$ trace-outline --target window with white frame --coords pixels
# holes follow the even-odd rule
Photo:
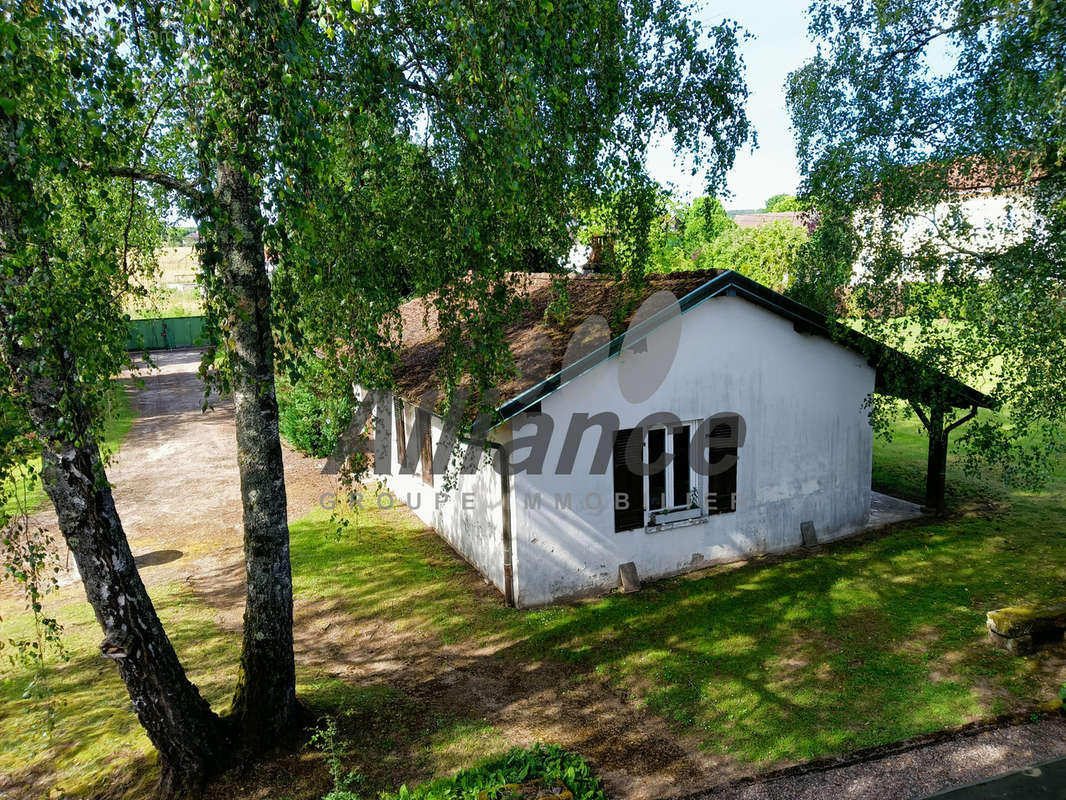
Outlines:
[[[737,446],[735,421],[728,421],[716,425],[703,435],[704,459],[692,459],[693,436],[701,429],[698,422],[681,422],[639,429],[621,429],[616,433],[614,455],[615,531],[622,531],[667,524],[736,511]]]
[[[697,423],[682,423],[662,426],[649,427],[645,432],[645,463],[649,466],[645,477],[646,525],[656,525],[691,519],[702,515],[700,486],[702,477],[693,469],[690,457],[690,445],[693,432],[697,428]]]

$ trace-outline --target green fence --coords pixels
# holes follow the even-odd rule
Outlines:
[[[156,350],[200,346],[204,344],[202,334],[204,318],[200,316],[185,317],[150,319],[136,319],[129,322],[126,348],[129,350]]]

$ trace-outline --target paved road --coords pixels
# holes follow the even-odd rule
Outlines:
[[[1066,716],[968,736],[861,763],[820,772],[783,778],[773,781],[728,787],[701,795],[693,800],[901,800],[927,797],[932,794],[1002,775],[1023,765],[1039,764],[1066,756]],[[1063,794],[1026,794],[1022,792],[1038,785],[1030,779],[1013,778],[1002,786],[1018,791],[1014,794],[950,794],[951,800],[991,800],[1001,798],[1064,798]],[[1066,772],[1060,767],[1053,777],[1066,782]]]
[[[1066,759],[1058,759],[1010,773],[995,779],[984,781],[968,786],[937,794],[928,800],[945,800],[1018,800],[1022,798],[1039,798],[1043,800],[1066,800]]]

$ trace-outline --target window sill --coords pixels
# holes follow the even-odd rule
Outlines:
[[[674,529],[698,525],[706,524],[709,518],[706,514],[699,516],[686,519],[647,525],[644,529],[645,533],[651,534]]]

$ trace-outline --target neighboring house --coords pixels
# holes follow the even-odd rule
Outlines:
[[[1039,221],[1030,193],[1029,181],[1039,180],[1040,172],[1029,175],[1009,170],[997,176],[978,159],[960,159],[948,174],[943,199],[933,206],[913,209],[888,230],[889,238],[897,243],[904,257],[913,257],[925,248],[946,256],[958,255],[967,258],[974,253],[994,255],[1022,242]],[[855,219],[856,230],[866,243],[857,258],[853,273],[852,283],[868,278],[870,261],[881,251],[879,240],[886,233],[885,222],[881,212],[877,209],[858,214]],[[930,276],[907,269],[901,277],[905,280],[928,280]],[[989,268],[977,268],[974,274],[983,280],[989,277]]]
[[[812,215],[806,212],[788,211],[790,212],[759,212],[730,214],[730,218],[740,228],[758,228],[767,226],[777,222],[786,222],[796,227],[808,229],[808,233],[813,233],[817,226]]]
[[[445,430],[442,420],[420,400],[435,389],[434,369],[443,353],[431,304],[416,299],[402,308],[404,338],[394,395],[378,394],[381,412],[398,413],[374,435],[384,436],[394,464],[408,456],[414,474],[382,474],[392,492],[520,608],[600,593],[618,585],[620,565],[633,561],[641,578],[658,578],[754,554],[787,551],[802,545],[801,525],[811,522],[821,542],[861,530],[870,512],[872,433],[865,401],[879,386],[878,366],[885,364],[898,371],[915,365],[857,333],[835,342],[820,315],[734,272],[706,270],[650,276],[637,301],[646,307],[626,306],[627,332],[609,331],[606,321],[620,302],[619,286],[602,276],[568,276],[569,316],[559,325],[545,319],[557,275],[529,275],[524,286],[530,308],[505,333],[521,373],[505,385],[488,434],[495,463],[482,459],[471,474],[434,474],[429,461]],[[944,376],[958,406],[987,405],[985,396]],[[512,469],[498,469],[500,448],[510,448]],[[462,458],[472,446],[460,443],[452,452]],[[674,419],[655,420],[664,411]],[[662,453],[676,457],[665,465]]]

